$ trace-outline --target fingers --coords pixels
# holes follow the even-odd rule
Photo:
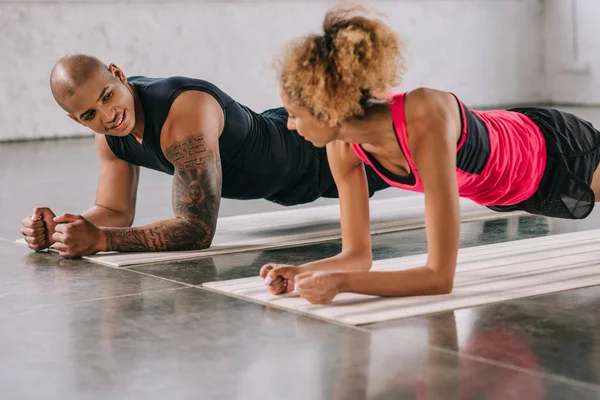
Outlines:
[[[25,236],[24,239],[27,243],[28,247],[36,251],[44,249],[48,246],[45,239],[45,233],[40,234],[42,235],[34,236]]]
[[[314,272],[312,271],[308,271],[310,272],[306,272],[296,275],[294,278],[294,291],[298,291],[302,289],[301,283],[303,279],[304,280],[313,276]],[[302,286],[306,286],[306,283]]]
[[[49,211],[51,212],[49,208],[47,207],[35,207],[33,210],[32,214],[41,218],[41,216]]]
[[[28,216],[21,221],[22,225],[22,227],[35,229],[38,228],[43,228],[43,222],[38,215],[32,215]]]
[[[41,244],[44,240],[45,242],[45,233],[43,232],[39,235],[29,235],[24,237],[24,240],[29,244],[35,245],[36,244]]]
[[[294,276],[298,273],[298,267],[292,265],[266,264],[261,268],[260,275],[264,280],[265,284],[273,294],[279,294],[293,291]]]
[[[55,242],[54,247],[55,250],[59,251],[59,255],[65,257],[68,253],[69,247],[66,245],[60,242]]]
[[[265,275],[263,279],[265,279],[265,285],[269,285],[278,279],[285,279],[286,267],[282,266],[281,267],[277,264],[267,264],[264,268]],[[261,269],[261,273],[263,272]]]
[[[281,266],[275,265],[267,274],[265,278],[265,282],[267,285],[271,282],[275,281],[275,279],[279,277],[285,280],[293,280],[293,279],[297,272],[298,268],[294,266]]]
[[[295,291],[312,304],[326,304],[330,303],[336,293],[323,286],[318,273],[313,271],[298,273],[298,267],[292,266],[272,264],[266,264],[261,268],[260,275],[264,280],[265,284],[273,295],[277,295]]]
[[[65,223],[61,224],[57,224],[54,230],[55,232],[56,233],[65,234],[69,233],[68,232],[71,228],[68,223]]]
[[[273,283],[267,284],[269,290],[272,294],[277,295],[282,294],[287,292],[287,289],[288,281],[283,279],[279,277],[272,282]]]
[[[275,281],[279,279],[281,279],[277,272],[276,273],[275,268],[274,268],[270,270],[269,270],[264,279],[265,281],[265,285],[269,286],[270,285]]]
[[[266,264],[261,268],[259,276],[263,279],[265,279],[267,275],[271,270],[275,268],[276,264]]]
[[[65,243],[65,242],[67,238],[66,234],[62,232],[59,232],[57,228],[55,232],[52,236],[51,239],[55,242]]]
[[[35,214],[27,217],[22,220],[21,232],[29,248],[38,251],[44,249],[48,247],[45,236],[46,231],[43,223],[39,216]]]
[[[291,291],[289,285],[292,280],[288,278],[290,267],[284,266],[278,267],[278,264],[266,264],[261,268],[260,275],[264,280],[265,285],[266,285],[271,293],[276,295],[285,293]],[[291,276],[293,279],[293,274]]]
[[[71,234],[74,234],[76,231],[76,225],[73,224],[75,223],[69,222],[70,223],[64,222],[66,223],[60,223],[55,226],[54,231],[55,233],[59,233],[63,237],[61,238],[65,239]],[[54,240],[63,241],[64,243],[64,240],[56,239]]]
[[[33,215],[37,216],[39,220],[48,221],[55,217],[55,215],[50,208],[46,207],[37,207],[33,209]]]
[[[53,218],[54,222],[63,224],[66,223],[70,223],[75,222],[81,219],[82,218],[78,215],[70,214],[66,213],[68,214],[64,214],[61,216]]]
[[[21,230],[22,235],[26,237],[34,237],[38,236],[43,235],[45,234],[45,230],[43,226],[43,225],[40,227],[32,228],[22,227]]]
[[[273,269],[267,276],[264,282],[265,284],[273,294],[280,294],[288,292],[288,282],[291,282],[282,275],[273,275]]]
[[[296,275],[295,281],[295,291],[303,298],[312,304],[330,304],[336,296],[340,293],[340,283],[341,275],[339,274],[328,272],[320,272],[315,271]]]
[[[60,242],[56,242],[53,247],[54,249],[58,251],[60,256],[62,257],[69,258],[73,258],[77,256],[73,251],[71,247]]]
[[[325,297],[326,293],[323,292],[323,288],[313,279],[315,271],[298,274],[295,278],[295,282],[294,289],[299,295],[312,304],[325,304],[328,302]]]

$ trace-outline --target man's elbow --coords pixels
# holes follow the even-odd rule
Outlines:
[[[123,217],[123,221],[124,227],[132,227],[134,222],[135,217],[132,213],[131,215],[126,215]]]
[[[212,238],[208,239],[210,240],[203,240],[196,243],[194,251],[195,250],[205,250],[210,248],[212,244]]]
[[[174,246],[169,247],[169,251],[196,251],[205,250],[211,247],[212,243],[212,240],[206,241],[208,240],[184,240],[186,241],[181,241]]]
[[[193,228],[188,231],[189,238],[188,245],[188,250],[205,250],[211,247],[214,237],[214,229],[210,230],[205,229],[205,227],[200,227],[198,224],[192,223],[189,225]]]
[[[136,212],[135,211],[135,207],[128,207],[128,208],[120,213],[121,218],[122,222],[126,227],[130,227],[133,226]]]

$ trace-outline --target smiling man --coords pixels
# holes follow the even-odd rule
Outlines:
[[[75,54],[61,58],[51,72],[51,88],[55,99],[73,120],[96,132],[96,144],[101,164],[95,205],[81,215],[67,214],[57,217],[48,207],[39,207],[22,221],[21,231],[31,249],[40,250],[52,245],[65,257],[83,256],[101,251],[160,251],[205,249],[210,246],[214,235],[221,197],[236,199],[265,199],[283,205],[295,205],[311,202],[321,197],[338,197],[337,191],[329,167],[325,149],[318,149],[287,127],[287,114],[283,108],[256,113],[234,100],[214,85],[206,81],[183,77],[175,77],[156,79],[138,76],[127,78],[122,70],[113,64],[108,65],[89,55]],[[174,218],[138,227],[133,227],[140,166],[173,175],[172,199]],[[369,194],[388,187],[372,170],[368,169]]]

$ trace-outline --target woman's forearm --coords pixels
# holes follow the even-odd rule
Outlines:
[[[362,294],[388,297],[447,294],[451,292],[454,280],[443,276],[426,266],[400,271],[371,271],[367,272],[349,271],[340,273],[342,278],[341,291]]]
[[[372,262],[371,253],[363,254],[351,254],[342,252],[342,253],[332,257],[304,264],[300,266],[302,272],[317,271],[367,271],[371,268]]]

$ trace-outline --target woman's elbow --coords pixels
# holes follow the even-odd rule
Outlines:
[[[449,276],[447,275],[443,276],[437,273],[436,272],[433,282],[433,290],[435,295],[441,295],[450,294],[453,290],[454,276]]]
[[[361,271],[368,271],[371,269],[373,261],[372,258],[372,253],[369,251],[363,251],[359,252],[347,252],[345,255],[350,262],[349,263],[351,266],[350,270]]]
[[[435,295],[444,295],[452,293],[453,287],[453,280],[442,279],[436,286],[435,291],[436,291]]]

